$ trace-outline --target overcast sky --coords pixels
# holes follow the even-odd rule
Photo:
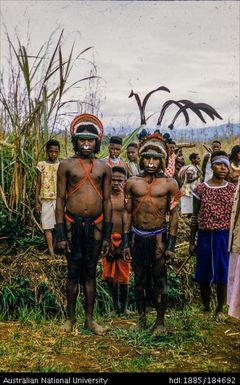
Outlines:
[[[171,94],[160,92],[153,95],[146,109],[146,115],[160,111],[163,102],[169,99],[187,99],[212,105],[222,116],[224,121],[230,119],[234,122],[240,122],[239,85],[239,39],[240,2],[236,1],[95,1],[23,1],[1,0],[1,60],[6,54],[5,38],[3,24],[7,26],[9,34],[14,40],[14,29],[18,32],[19,36],[26,40],[27,29],[31,32],[31,39],[35,52],[48,39],[51,32],[57,27],[64,28],[64,35],[69,46],[75,40],[79,51],[89,46],[94,46],[94,55],[99,75],[104,79],[103,85],[105,100],[101,107],[104,125],[117,125],[131,124],[135,129],[140,122],[137,104],[133,98],[128,98],[131,89],[143,96],[149,91],[161,85],[167,86],[171,90]],[[198,119],[192,119],[191,126],[203,126]],[[76,79],[81,76],[81,66],[76,71]],[[158,113],[151,118],[152,125],[157,121]],[[85,57],[91,59],[92,54],[88,53]],[[213,124],[209,118],[206,122]],[[216,119],[217,124],[222,123]]]

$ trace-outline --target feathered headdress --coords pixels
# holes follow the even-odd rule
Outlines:
[[[148,156],[152,153],[148,150],[154,150],[156,151],[159,158],[166,159],[168,154],[168,147],[164,138],[160,132],[161,131],[157,130],[152,134],[151,134],[145,129],[143,129],[138,136],[139,142],[138,150],[139,156],[140,158],[146,156]]]
[[[216,117],[222,120],[222,118],[213,107],[208,104],[204,103],[194,103],[188,100],[183,99],[178,101],[174,100],[169,100],[164,103],[160,111],[159,117],[157,121],[157,126],[161,126],[162,121],[165,113],[168,108],[172,105],[178,106],[178,110],[168,128],[173,129],[176,121],[180,114],[184,115],[186,126],[189,124],[190,119],[187,110],[189,110],[195,113],[203,123],[206,123],[202,113],[203,112],[209,116],[213,121]],[[146,121],[145,112],[146,105],[149,99],[152,94],[158,91],[162,91],[171,92],[166,86],[161,86],[156,89],[149,92],[144,98],[142,103],[139,96],[139,95],[132,90],[129,96],[129,98],[134,96],[136,100],[140,113],[140,119],[141,125],[146,125]]]
[[[75,136],[82,136],[82,130],[87,131],[89,132],[84,135],[89,135],[87,136],[98,139],[101,142],[103,134],[103,126],[101,121],[95,116],[94,115],[85,113],[86,114],[77,115],[72,121],[70,126],[70,130],[72,137]]]

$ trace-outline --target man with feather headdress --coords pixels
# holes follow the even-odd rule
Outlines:
[[[101,335],[105,334],[106,329],[93,320],[93,310],[96,293],[96,268],[100,253],[103,257],[108,254],[110,246],[110,238],[112,230],[111,215],[111,201],[110,197],[111,187],[111,170],[103,160],[97,159],[95,154],[99,152],[103,131],[102,123],[96,116],[89,114],[83,114],[75,117],[71,124],[72,141],[75,152],[74,156],[63,160],[58,167],[57,188],[56,219],[55,227],[57,246],[66,253],[68,265],[67,292],[67,320],[61,329],[70,333],[76,320],[75,310],[77,297],[79,292],[79,282],[83,287],[85,298],[85,327],[96,334]]]
[[[144,129],[140,137],[139,152],[140,166],[144,171],[143,175],[134,176],[127,180],[125,187],[125,208],[123,228],[123,238],[122,245],[124,258],[128,255],[132,255],[132,268],[134,273],[135,285],[135,295],[139,318],[137,329],[143,329],[147,327],[146,313],[146,304],[147,302],[146,293],[149,286],[148,278],[152,280],[154,288],[154,296],[153,300],[157,313],[156,321],[152,329],[152,333],[155,337],[165,330],[164,323],[164,318],[167,302],[167,281],[166,258],[174,258],[174,254],[178,223],[178,211],[175,203],[171,206],[178,191],[178,186],[176,181],[172,178],[167,177],[164,173],[166,160],[168,151],[168,147],[159,131],[151,135]],[[133,237],[131,249],[129,235],[132,230]],[[169,213],[169,223],[165,220]]]

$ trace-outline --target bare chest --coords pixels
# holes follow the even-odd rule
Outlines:
[[[112,194],[111,198],[112,206],[112,210],[120,213],[123,212],[124,208],[124,195],[122,194],[119,196],[113,196]]]
[[[90,179],[97,184],[100,184],[102,180],[103,176],[103,171],[102,167],[97,164],[97,162],[92,163],[94,164],[88,163],[83,163],[83,166],[79,161],[79,159],[75,159],[73,163],[70,166],[68,170],[68,176],[69,184],[73,185],[80,182],[80,181],[86,179],[84,180]]]
[[[146,195],[151,197],[153,198],[157,198],[166,197],[168,194],[168,190],[167,185],[165,181],[165,179],[157,179],[152,182],[153,183],[148,183],[143,180],[137,181],[134,185],[132,189],[132,193],[133,197],[137,198],[141,198],[146,196]]]

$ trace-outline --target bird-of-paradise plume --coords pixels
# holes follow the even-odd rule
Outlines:
[[[158,126],[160,126],[162,122],[164,115],[169,106],[173,104],[178,105],[179,109],[175,115],[171,123],[168,127],[173,130],[176,120],[182,112],[185,118],[186,126],[189,124],[189,116],[186,110],[189,109],[196,114],[203,123],[207,123],[202,114],[203,111],[205,113],[214,120],[215,118],[216,117],[222,120],[222,118],[213,107],[205,103],[194,103],[188,100],[180,100],[176,101],[172,100],[168,100],[170,101],[165,102],[161,110],[157,123]]]
[[[168,128],[173,129],[176,121],[180,114],[184,114],[183,115],[185,119],[186,126],[188,126],[190,119],[187,110],[189,110],[196,114],[203,123],[207,123],[202,113],[204,113],[210,117],[213,121],[216,117],[217,118],[222,120],[222,118],[214,108],[208,104],[204,103],[195,103],[189,100],[184,99],[180,100],[167,100],[163,105],[161,109],[159,117],[157,121],[157,126],[161,126],[165,113],[170,106],[173,105],[177,106],[178,110],[174,116],[174,117]],[[140,112],[141,126],[146,124],[146,120],[145,111],[146,105],[149,99],[152,94],[158,91],[162,91],[171,92],[168,88],[164,86],[160,86],[147,94],[144,98],[142,103],[138,94],[131,91],[129,98],[134,96],[137,102],[138,107]]]
[[[156,89],[151,91],[144,97],[143,102],[141,102],[141,100],[138,94],[133,92],[133,89],[131,92],[129,96],[129,98],[135,96],[136,101],[139,108],[140,113],[141,125],[146,125],[146,121],[145,112],[146,105],[149,99],[152,94],[158,91],[165,91],[170,93],[170,91],[168,88],[164,86],[161,86]]]

